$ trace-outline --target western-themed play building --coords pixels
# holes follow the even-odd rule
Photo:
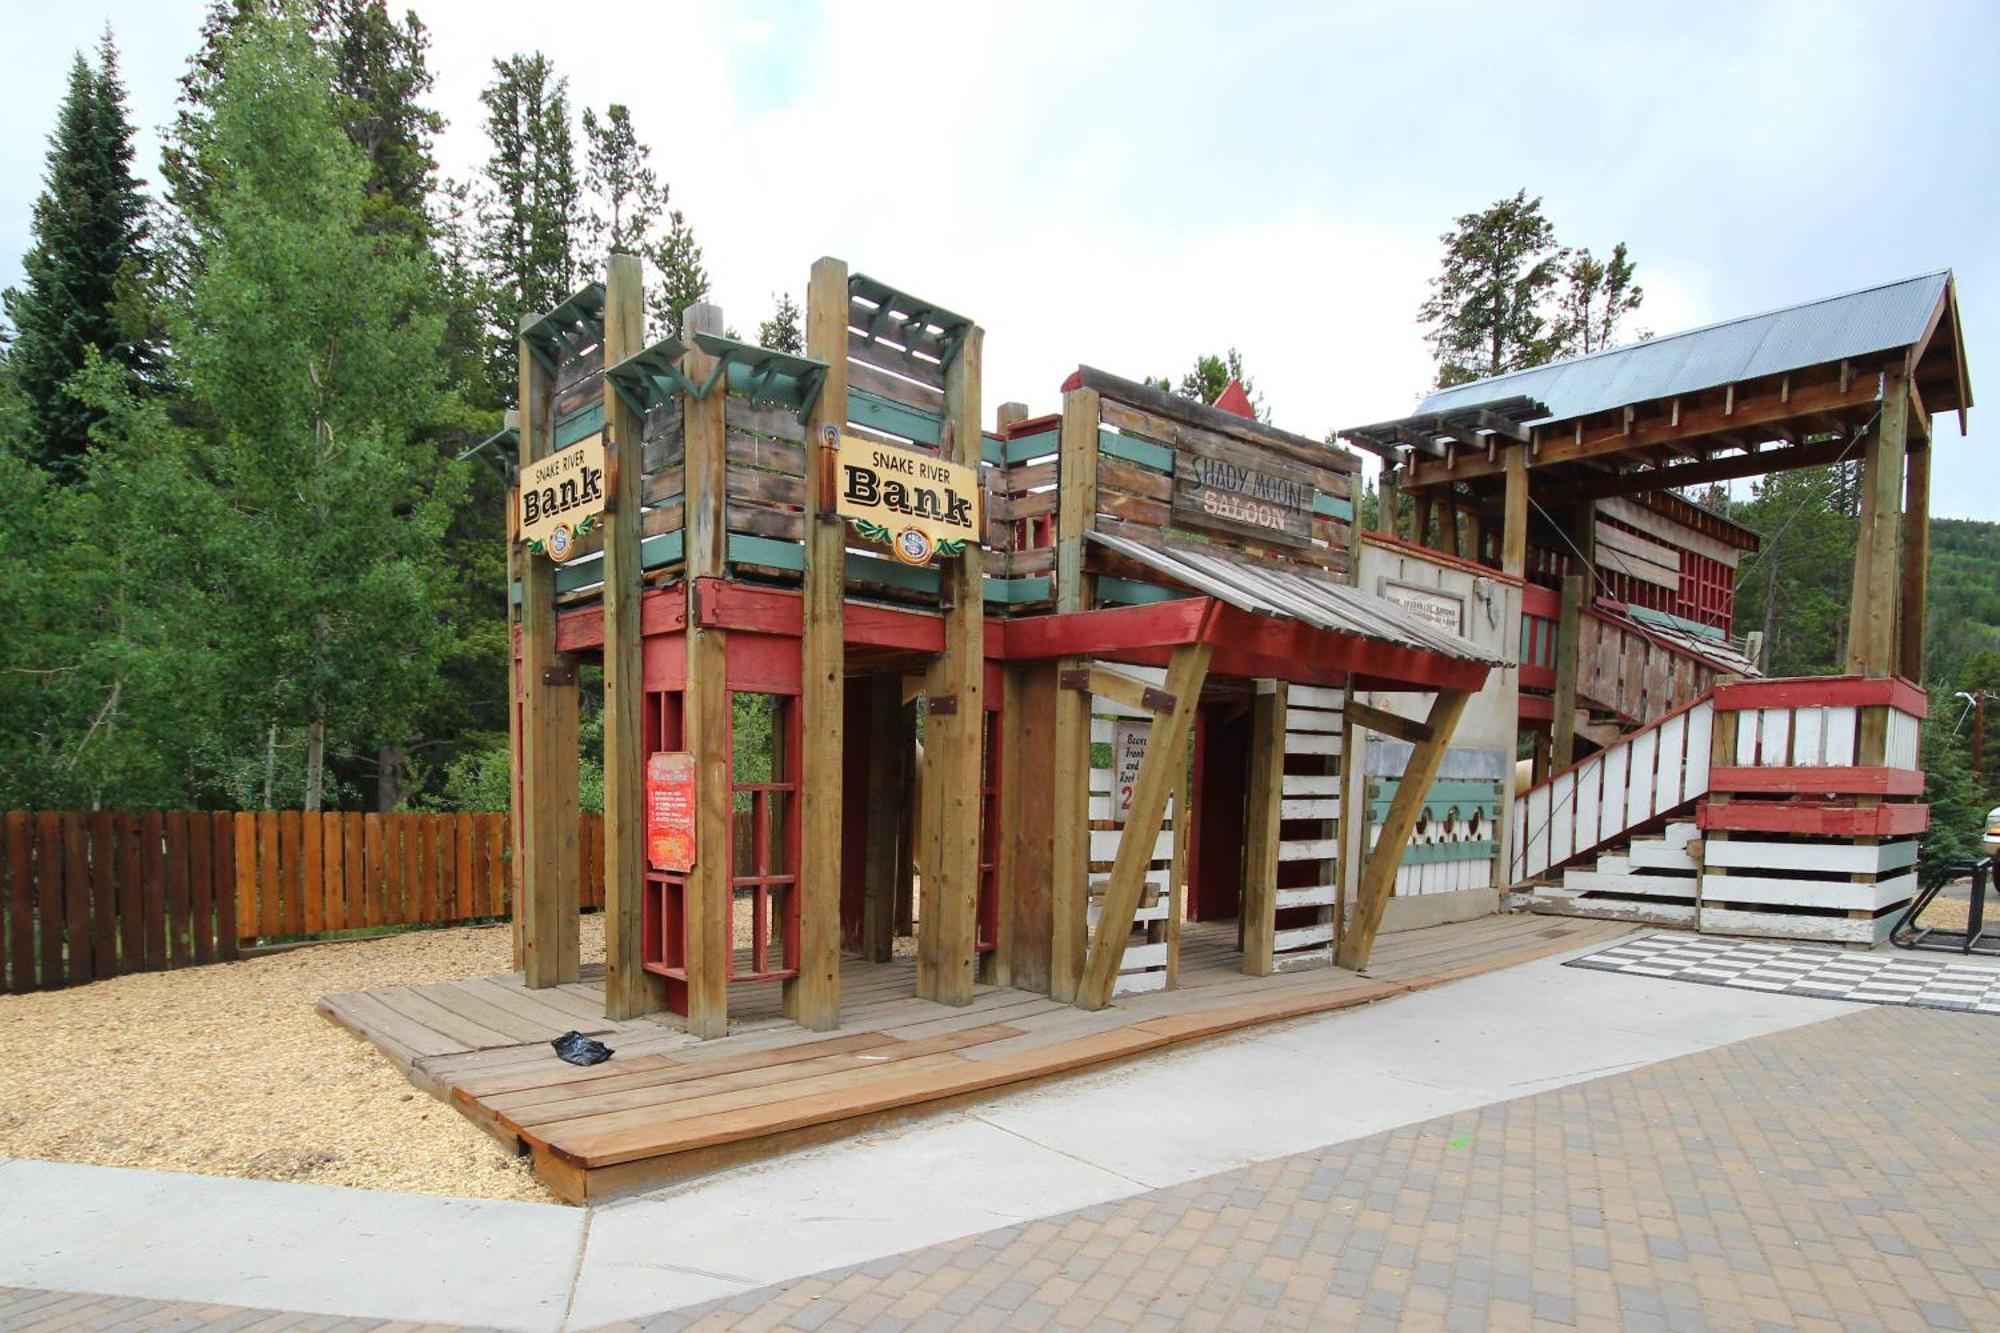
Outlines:
[[[615,256],[605,277],[521,329],[513,520],[516,978],[329,999],[330,1010],[535,1163],[566,1198],[597,1197],[1243,1025],[1360,1002],[1615,934],[1633,919],[1718,931],[1874,943],[1909,896],[1926,812],[1917,757],[1932,416],[1970,408],[1952,279],[1943,272],[1432,393],[1409,417],[1313,439],[1255,419],[1237,388],[1211,406],[1083,365],[1044,409],[984,402],[980,324],[831,258],[811,267],[800,354],[732,339],[716,307],[695,305],[675,335],[648,342],[639,261]],[[1758,535],[1684,497],[1689,486],[1832,462],[1858,464],[1862,515],[1844,676],[1763,680],[1733,590]],[[602,670],[604,956],[579,950],[579,711],[588,667]],[[618,1055],[589,1069],[557,1062],[545,1041],[568,1026],[602,1035]],[[1383,460],[1380,519],[1359,522],[1359,454]],[[1540,911],[1498,914],[1511,889]]]

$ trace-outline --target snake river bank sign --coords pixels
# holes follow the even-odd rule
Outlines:
[[[836,508],[839,515],[854,522],[862,538],[887,545],[899,560],[910,565],[928,565],[934,556],[960,555],[967,545],[981,545],[982,499],[976,468],[924,454],[842,434],[837,453],[839,484]]]
[[[1174,526],[1222,531],[1272,544],[1301,547],[1311,544],[1310,522],[1316,499],[1316,488],[1305,470],[1289,468],[1281,459],[1271,458],[1254,467],[1186,449],[1176,450],[1172,510]]]
[[[531,552],[543,552],[560,564],[577,552],[577,539],[594,528],[607,506],[608,482],[603,434],[599,432],[551,455],[528,464],[520,474],[518,498],[518,534]]]

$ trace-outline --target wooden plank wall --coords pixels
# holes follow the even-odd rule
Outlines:
[[[349,930],[418,924],[445,925],[507,916],[507,817],[502,814],[380,814],[352,812],[16,812],[0,815],[0,993],[53,989],[124,974],[233,959],[256,941],[319,936]],[[601,908],[603,901],[603,817],[584,815],[580,851],[584,908]]]
[[[1329,448],[1318,458],[1278,451],[1261,441],[1237,437],[1167,418],[1138,405],[1118,401],[1100,388],[1102,437],[1097,468],[1097,526],[1114,531],[1137,529],[1136,536],[1158,538],[1161,530],[1173,525],[1174,451],[1179,448],[1251,467],[1280,465],[1306,471],[1318,493],[1351,514],[1357,461],[1343,451]],[[1343,576],[1349,567],[1352,545],[1352,519],[1316,511],[1309,523],[1310,546],[1264,545],[1245,535],[1218,538],[1234,549],[1258,559],[1313,565]],[[1150,581],[1143,571],[1116,570],[1138,582]]]

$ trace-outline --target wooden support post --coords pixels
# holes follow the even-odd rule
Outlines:
[[[1501,556],[1501,569],[1503,573],[1519,577],[1525,576],[1528,529],[1529,502],[1526,446],[1516,445],[1504,447],[1505,483],[1502,519]]]
[[[725,394],[718,391],[699,401],[683,393],[685,516],[685,577],[688,596],[684,743],[695,760],[697,861],[684,886],[685,953],[688,1032],[703,1039],[728,1035],[728,971],[733,945],[733,892],[730,880],[733,839],[730,760],[732,701],[727,679],[727,635],[722,629],[702,626],[696,600],[697,580],[726,573],[725,488]],[[719,307],[702,302],[688,308],[683,317],[683,337],[691,343],[696,332],[721,333],[725,324]],[[713,370],[714,359],[696,348],[683,359],[683,371],[698,385]]]
[[[1930,553],[1929,505],[1931,445],[1927,442],[1909,451],[1902,528],[1902,553],[1898,649],[1900,674],[1915,683],[1923,684],[1927,625],[1927,577]]]
[[[807,291],[806,355],[829,366],[807,426],[802,667],[803,752],[801,758],[800,973],[783,984],[785,1013],[804,1026],[819,1031],[837,1027],[839,1014],[840,914],[843,785],[845,525],[831,504],[839,436],[847,420],[848,271],[844,262],[828,257],[813,264]]]
[[[580,907],[577,666],[574,660],[556,652],[555,568],[547,557],[529,554],[522,560],[521,647],[522,703],[521,800],[521,960],[526,986],[544,988],[577,981],[579,974],[578,914]],[[518,346],[520,386],[519,458],[522,469],[551,451],[553,382],[523,339]]]
[[[1050,885],[1051,930],[1049,992],[1054,1000],[1074,1002],[1086,959],[1088,939],[1089,801],[1091,696],[1085,691],[1054,689],[1052,759],[1050,776],[1052,806]],[[1095,521],[1101,400],[1096,390],[1076,389],[1065,393],[1060,427],[1056,605],[1061,612],[1089,610],[1094,606],[1094,580],[1083,568],[1084,543]],[[1057,672],[1083,669],[1088,663],[1075,657],[1058,661]]]
[[[1354,918],[1342,936],[1337,958],[1338,965],[1356,971],[1365,970],[1411,832],[1471,694],[1460,690],[1439,691],[1425,720],[1431,736],[1414,747],[1382,823],[1373,850],[1364,847],[1365,862],[1358,885]]]
[[[929,669],[923,810],[926,831],[920,881],[918,995],[941,1003],[969,1005],[975,984],[978,882],[985,718],[982,696],[984,671],[983,548],[970,545],[961,556],[941,562],[939,583],[943,607],[944,649]],[[945,421],[940,456],[975,467],[979,464],[983,443],[980,397],[983,329],[969,328],[945,375]]]
[[[1416,492],[1413,498],[1413,520],[1411,540],[1419,546],[1429,546],[1436,493],[1435,488],[1427,487]]]
[[[1582,572],[1565,576],[1563,580],[1556,662],[1552,731],[1553,735],[1551,765],[1557,771],[1573,763],[1575,752],[1575,716],[1578,690],[1581,623],[1590,577]]]
[[[522,890],[522,870],[526,862],[523,839],[524,822],[521,792],[525,764],[522,710],[524,693],[520,655],[522,623],[520,606],[509,596],[507,649],[508,673],[507,707],[510,741],[509,807],[506,859],[503,868],[512,943],[512,968],[524,970],[524,900]],[[523,550],[518,533],[518,483],[505,487],[508,590],[520,584],[525,594]]]
[[[1250,749],[1241,907],[1242,972],[1254,976],[1269,976],[1273,970],[1277,880],[1280,867],[1280,825],[1285,755],[1287,687],[1284,682],[1259,680],[1253,697],[1250,718]]]
[[[920,814],[921,782],[921,764],[917,762],[918,740],[917,710],[912,691],[905,685],[898,740],[904,752],[903,786],[898,797],[897,867],[894,894],[893,935],[907,938],[914,934],[917,849],[922,827]]]
[[[1178,786],[1187,761],[1186,749],[1213,646],[1206,641],[1175,647],[1170,659],[1164,689],[1176,698],[1172,711],[1154,722],[1135,784],[1110,877],[1101,902],[1097,932],[1089,950],[1075,1001],[1080,1008],[1100,1009],[1109,1003],[1163,821],[1169,796]]]
[[[1466,540],[1465,557],[1477,563],[1486,563],[1487,532],[1485,516],[1476,499],[1465,508]]]
[[[1900,664],[1897,649],[1900,539],[1908,404],[1907,382],[1900,364],[1885,369],[1879,422],[1865,445],[1862,459],[1860,521],[1851,598],[1846,670],[1877,677],[1895,672]]]
[[[627,1020],[665,1008],[665,980],[644,970],[645,835],[643,723],[644,701],[640,630],[641,566],[642,417],[626,403],[606,376],[602,391],[612,489],[605,521],[603,583],[605,1012],[608,1019]],[[645,346],[645,303],[641,260],[638,255],[614,254],[609,261],[606,288],[604,359],[609,367]]]
[[[1007,985],[1048,994],[1051,985],[1052,941],[1052,864],[1055,804],[1049,777],[1054,768],[1057,695],[1071,692],[1057,689],[1057,669],[1053,662],[1028,662],[1008,665],[1004,678],[1001,804],[1003,823],[1003,878],[1012,922],[1007,951]]]
[[[1458,505],[1455,490],[1449,485],[1442,488],[1440,502],[1441,531],[1439,549],[1451,556],[1458,557],[1462,554],[1459,543]]]
[[[871,962],[889,962],[893,956],[899,840],[901,833],[900,797],[905,788],[910,746],[904,730],[900,677],[894,673],[878,673],[868,679],[870,738],[861,953]]]
[[[1384,462],[1378,486],[1378,510],[1375,529],[1384,534],[1393,537],[1397,535],[1400,498],[1400,469]]]

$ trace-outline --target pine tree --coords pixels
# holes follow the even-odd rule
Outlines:
[[[1148,385],[1190,400],[1213,405],[1233,379],[1242,384],[1258,419],[1269,421],[1268,407],[1246,373],[1240,352],[1232,346],[1222,355],[1201,355],[1177,383],[1167,377],[1149,377],[1144,382]]]
[[[367,189],[372,220],[379,226],[421,238],[430,234],[428,210],[437,170],[431,139],[445,127],[441,116],[422,102],[435,83],[428,66],[429,33],[412,10],[398,23],[382,0],[315,0],[314,30],[334,65],[340,119],[350,141],[366,155],[371,169]]]
[[[649,296],[655,329],[664,333],[678,333],[685,310],[707,297],[711,281],[702,261],[702,251],[681,211],[677,209],[668,213],[668,232],[647,248],[646,254],[660,274],[660,281]]]
[[[7,293],[6,308],[16,334],[7,360],[26,407],[26,451],[33,460],[60,473],[71,473],[88,444],[96,412],[69,392],[69,383],[94,354],[120,366],[137,382],[154,370],[154,352],[134,308],[134,289],[143,284],[148,261],[146,202],[132,170],[133,146],[115,48],[107,29],[94,68],[78,53],[50,145],[43,191],[33,208],[32,245],[23,260],[25,288]]]
[[[794,355],[803,355],[802,311],[787,292],[775,297],[776,304],[773,315],[759,325],[758,342],[763,347]]]
[[[516,335],[524,315],[546,313],[574,291],[580,274],[579,181],[570,126],[567,85],[544,54],[534,53],[495,61],[495,78],[481,93],[492,151],[486,163],[480,199],[480,258],[486,269],[490,300],[488,320],[496,339],[487,362],[490,387],[500,398],[512,397]]]
[[[1459,216],[1454,229],[1440,238],[1446,248],[1441,270],[1431,281],[1432,293],[1419,309],[1420,321],[1433,326],[1426,338],[1434,347],[1440,388],[1541,363],[1554,354],[1546,308],[1561,278],[1564,258],[1551,223],[1542,215],[1540,198],[1529,199],[1523,190],[1479,213]]]
[[[640,253],[665,209],[668,192],[649,163],[650,151],[638,138],[625,104],[611,103],[602,119],[587,107],[582,116],[585,145],[584,187],[592,195],[591,232],[597,258],[592,268],[600,268],[610,253]]]
[[[1644,290],[1632,282],[1635,270],[1624,242],[1618,242],[1605,262],[1595,259],[1588,247],[1572,251],[1563,269],[1563,286],[1552,339],[1559,356],[1586,355],[1616,346],[1620,322],[1643,303]]]

